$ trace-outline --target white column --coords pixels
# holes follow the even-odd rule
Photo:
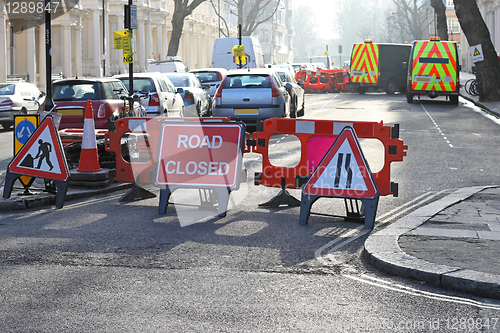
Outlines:
[[[492,3],[489,3],[488,5],[487,18],[487,25],[490,32],[492,42],[494,43],[495,39],[495,36],[499,33],[496,31],[495,22],[495,14]]]
[[[163,43],[162,36],[162,26],[161,24],[157,24],[156,31],[156,45],[155,56],[159,56],[159,60],[163,59],[162,48]]]
[[[33,21],[27,21],[27,46],[26,50],[27,62],[27,69],[29,76],[29,83],[35,83],[36,64],[35,47],[35,30]]]
[[[133,32],[137,34],[138,35],[134,35],[134,40],[136,47],[137,60],[133,62],[137,62],[138,69],[141,73],[146,71],[145,64],[145,42],[144,23],[144,19],[143,18],[139,19],[138,18],[137,29]]]
[[[499,32],[500,26],[500,2],[495,9],[495,31],[496,29],[495,35],[494,44],[497,54],[500,53],[500,30]]]
[[[0,61],[0,82],[6,82],[7,80],[7,33],[6,20],[5,15],[3,10],[1,10],[0,13],[0,59],[5,59],[2,61]]]
[[[162,26],[162,59],[159,60],[163,60],[166,59],[168,48],[168,42],[167,26],[168,25],[164,24]]]
[[[152,56],[152,46],[151,27],[149,19],[148,18],[145,22],[145,60],[150,59]]]
[[[99,9],[92,9],[92,44],[91,42],[93,52],[92,53],[93,62],[92,69],[92,75],[98,77],[102,76],[101,65],[101,39],[100,35],[99,14]]]
[[[40,23],[39,30],[39,39],[38,58],[39,60],[37,68],[38,67],[39,78],[38,87],[40,91],[45,91],[47,90],[46,83],[46,71],[45,42],[45,23]]]
[[[62,58],[63,56],[63,75],[66,79],[72,76],[71,67],[72,50],[71,39],[71,28],[70,26],[66,24],[67,25],[63,25],[62,30],[63,34],[62,38],[63,42],[63,53]]]
[[[111,75],[110,70],[111,61],[110,50],[111,49],[110,44],[110,36],[112,41],[112,35],[110,35],[110,26],[111,23],[109,14],[109,6],[106,4],[104,20],[105,20],[105,30],[103,33],[105,39],[104,40],[104,48],[103,53],[105,56],[106,61],[105,63],[106,69],[105,67],[106,76],[110,76]]]
[[[81,77],[83,72],[82,67],[82,57],[83,59],[82,46],[83,41],[82,38],[82,27],[81,25],[77,25],[74,30],[74,34],[75,38],[74,43],[75,44],[74,49],[74,60],[75,58],[74,65],[74,72],[76,77]]]

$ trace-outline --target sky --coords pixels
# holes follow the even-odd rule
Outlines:
[[[303,5],[307,5],[313,9],[317,16],[317,22],[322,22],[318,31],[322,38],[330,39],[336,37],[335,33],[331,31],[332,13],[335,9],[336,4],[342,1],[350,1],[348,0],[293,0],[293,7],[297,8]],[[383,12],[385,8],[389,7],[393,4],[393,0],[379,0]],[[349,0],[357,2],[364,0]]]

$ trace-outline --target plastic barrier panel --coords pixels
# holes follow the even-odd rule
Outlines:
[[[390,166],[392,162],[402,161],[408,147],[399,138],[399,128],[397,124],[392,127],[383,125],[383,122],[347,121],[292,119],[278,118],[264,120],[262,132],[253,132],[254,147],[252,151],[262,155],[262,172],[256,175],[256,183],[270,187],[284,187],[294,189],[301,188],[311,175],[317,165],[335,139],[347,125],[354,129],[358,138],[378,139],[384,145],[384,164],[380,171],[372,174],[381,195],[398,195],[397,183],[391,182],[390,173]],[[294,134],[301,142],[301,157],[297,165],[290,167],[273,165],[269,159],[269,141],[272,136],[278,134]]]
[[[297,72],[295,77],[297,81],[301,80],[305,82],[303,87],[306,93],[313,93],[336,92],[341,91],[348,82],[348,74],[347,70],[343,69],[331,69],[329,70],[323,69],[315,71],[301,71]]]
[[[114,180],[118,182],[134,182],[146,184],[154,182],[151,178],[153,174],[155,166],[155,156],[158,150],[158,146],[161,124],[166,120],[185,122],[229,122],[230,118],[175,118],[171,117],[167,118],[161,117],[127,117],[116,120],[114,124],[114,129],[105,134],[105,151],[116,153],[116,175]]]

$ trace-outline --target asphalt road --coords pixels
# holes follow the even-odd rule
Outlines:
[[[258,204],[271,199],[279,189],[253,185],[253,173],[260,171],[260,154],[246,154],[244,162],[250,179],[231,195],[227,216],[219,219],[214,209],[199,209],[198,190],[176,190],[165,215],[158,213],[158,198],[128,202],[118,201],[123,192],[79,201],[67,202],[60,211],[52,207],[0,215],[0,332],[265,332],[288,331],[333,332],[431,332],[500,332],[500,302],[433,288],[410,280],[386,276],[369,265],[363,255],[363,243],[367,236],[361,224],[330,216],[344,214],[343,203],[340,199],[321,198],[315,203],[307,227],[298,224],[299,207],[260,208]],[[437,99],[409,105],[403,95],[367,94],[323,94],[306,96],[306,118],[323,119],[382,121],[386,124],[400,123],[400,138],[410,147],[403,162],[393,163],[392,180],[399,183],[399,197],[382,197],[379,203],[376,228],[381,228],[418,207],[464,186],[498,184],[496,136],[499,132],[499,125],[463,103],[455,107]],[[300,147],[291,136],[274,138],[270,154],[275,163],[284,165],[293,164]],[[381,167],[380,146],[372,140],[364,140],[361,146],[373,172]],[[12,130],[1,132],[0,165],[6,167],[12,153],[11,152]],[[300,191],[290,190],[292,194],[300,199]]]

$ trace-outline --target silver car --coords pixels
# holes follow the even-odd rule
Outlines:
[[[195,74],[200,81],[203,86],[204,83],[208,89],[207,91],[212,98],[214,97],[216,91],[226,74],[228,70],[221,68],[207,68],[203,69],[198,69],[192,70],[189,72]]]
[[[225,79],[216,92],[215,101],[213,112],[213,117],[230,117],[234,119],[238,118],[248,124],[254,124],[259,120],[276,117],[290,117],[290,97],[285,86],[277,74],[273,69],[263,68],[255,68],[253,69],[242,69],[232,70],[228,72]]]
[[[15,82],[11,83],[0,83],[0,123],[4,129],[7,129],[14,124],[14,115],[19,114],[36,114],[38,110],[38,106],[34,101],[39,97],[41,93],[35,85],[25,82]],[[40,99],[40,103],[43,103],[43,99]]]
[[[288,71],[281,71],[281,69],[276,71],[284,83],[286,88],[289,93],[291,99],[290,116],[292,118],[300,117],[304,115],[305,111],[305,97],[304,89],[301,87],[304,85],[304,81],[300,80],[297,82],[294,76]]]
[[[184,111],[180,113],[182,117],[210,117],[212,110],[212,103],[210,95],[207,92],[207,85],[202,85],[197,77],[192,73],[162,73],[167,77],[168,77],[184,100]]]
[[[178,116],[183,112],[184,106],[184,102],[182,97],[176,90],[172,82],[162,74],[157,72],[151,72],[147,73],[133,73],[133,87],[134,91],[148,92],[150,96],[141,98],[141,103],[146,110],[148,116],[168,116],[166,117]],[[127,89],[129,89],[129,74],[125,75],[116,75],[114,76],[123,82]]]

